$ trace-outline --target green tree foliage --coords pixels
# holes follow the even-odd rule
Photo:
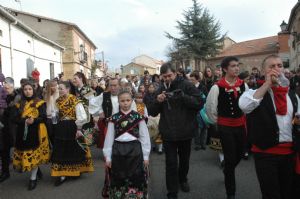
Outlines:
[[[166,37],[173,40],[173,47],[169,48],[168,53],[171,58],[176,58],[180,59],[182,56],[187,58],[204,59],[208,57],[215,56],[222,47],[225,35],[222,35],[220,30],[221,26],[220,24],[209,12],[206,8],[203,8],[201,4],[199,4],[197,0],[193,0],[193,6],[183,13],[184,20],[180,21],[177,21],[177,25],[176,27],[179,31],[180,36],[181,37],[177,38],[166,32]]]

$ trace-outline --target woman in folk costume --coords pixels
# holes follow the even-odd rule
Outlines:
[[[50,157],[49,146],[47,131],[45,124],[46,120],[46,105],[44,101],[39,99],[36,97],[33,85],[28,82],[22,86],[22,94],[20,102],[18,103],[13,111],[12,116],[17,125],[17,130],[15,147],[13,161],[13,168],[21,172],[31,171],[31,176],[28,187],[28,190],[34,190],[37,184],[37,175],[41,178],[41,172],[38,165],[44,164],[48,162]]]
[[[74,74],[73,80],[72,84],[76,87],[75,90],[75,94],[77,98],[78,98],[84,107],[85,110],[88,118],[87,119],[88,123],[84,124],[83,129],[84,131],[93,129],[94,125],[95,126],[92,118],[89,113],[88,109],[89,105],[89,99],[93,98],[95,93],[87,84],[87,80],[85,76],[82,72],[78,72]]]
[[[108,129],[103,150],[106,161],[106,167],[111,168],[111,177],[109,191],[110,198],[115,199],[122,199],[129,198],[144,199],[148,197],[147,188],[147,182],[146,180],[144,166],[147,167],[149,163],[149,156],[151,148],[149,133],[143,116],[135,111],[131,110],[132,98],[131,94],[127,91],[123,91],[119,93],[118,98],[120,107],[120,111],[112,116],[110,121],[108,124]]]
[[[84,140],[82,132],[82,127],[87,121],[87,116],[83,106],[81,102],[73,95],[69,94],[70,86],[70,82],[61,82],[59,85],[59,93],[60,97],[56,100],[56,107],[59,112],[59,121],[54,129],[54,139],[53,150],[51,160],[52,164],[51,171],[51,176],[57,177],[55,182],[55,186],[59,186],[66,181],[68,176],[80,176],[81,173],[86,172],[90,172],[94,171],[90,151],[88,147],[79,146],[78,139]]]

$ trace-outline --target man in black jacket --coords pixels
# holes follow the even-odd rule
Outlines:
[[[160,72],[164,81],[158,90],[158,94],[155,101],[149,104],[148,109],[149,115],[156,116],[160,113],[159,130],[162,136],[166,157],[166,181],[168,192],[168,199],[176,199],[178,190],[178,181],[183,192],[188,192],[190,190],[187,178],[189,167],[189,161],[191,149],[191,141],[194,136],[194,129],[197,129],[196,115],[202,106],[200,94],[196,87],[182,77],[177,76],[175,70],[170,63],[166,63],[161,66]],[[179,165],[178,162],[178,156],[179,158]]]
[[[7,77],[6,79],[5,77],[4,87],[7,93],[6,100],[7,107],[4,109],[3,116],[1,121],[3,125],[3,128],[1,129],[3,136],[2,150],[0,150],[0,154],[2,166],[1,171],[0,179],[0,183],[5,181],[6,180],[10,177],[9,167],[10,159],[10,150],[12,146],[13,148],[15,138],[16,130],[16,125],[12,122],[11,117],[11,113],[12,109],[15,105],[20,99],[20,97],[17,92],[14,88],[14,82],[13,78],[9,77]]]

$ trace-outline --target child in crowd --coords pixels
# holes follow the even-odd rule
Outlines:
[[[140,84],[140,86],[138,88],[138,93],[142,93],[143,96],[143,98],[146,92],[146,88],[144,84]]]
[[[135,101],[137,108],[137,112],[144,116],[146,118],[146,122],[148,117],[148,113],[145,103],[143,101],[143,94],[141,93],[136,93],[135,96]]]
[[[158,150],[156,151],[160,154],[162,154],[163,145],[162,144],[161,136],[158,129],[158,125],[160,116],[159,115],[155,117],[149,116],[148,118],[148,122],[147,124],[149,131],[152,143],[152,146],[153,150]],[[157,88],[156,89],[155,83],[150,83],[147,91],[144,97],[143,102],[147,105],[155,101],[155,92]]]
[[[149,135],[144,116],[135,111],[131,110],[131,105],[133,101],[131,94],[126,90],[119,92],[118,98],[120,107],[120,111],[112,116],[110,121],[108,124],[108,129],[103,150],[106,161],[106,167],[111,169],[109,193],[110,198],[122,199],[123,198],[132,198],[145,199],[148,197],[147,188],[147,182],[145,178],[145,169],[143,168],[149,166],[149,156],[151,148]]]

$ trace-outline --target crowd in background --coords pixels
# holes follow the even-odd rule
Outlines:
[[[159,154],[164,152],[163,142],[159,128],[159,122],[162,116],[150,113],[148,109],[152,112],[151,106],[157,99],[158,94],[160,94],[163,86],[168,87],[162,75],[156,74],[151,75],[146,70],[143,75],[130,75],[122,76],[118,73],[113,76],[108,75],[104,77],[88,79],[80,72],[75,73],[72,79],[64,81],[63,74],[51,80],[44,80],[40,86],[39,72],[35,69],[30,78],[25,78],[20,81],[21,88],[15,88],[13,78],[0,76],[1,85],[0,89],[0,117],[1,125],[0,144],[2,172],[0,178],[0,182],[7,180],[10,176],[9,166],[10,162],[10,149],[14,146],[13,165],[17,171],[32,171],[28,189],[33,190],[37,185],[37,179],[43,177],[39,165],[51,162],[51,175],[57,178],[54,186],[60,186],[70,177],[75,177],[84,172],[93,172],[93,166],[88,141],[96,143],[99,148],[104,148],[105,136],[109,121],[104,119],[102,124],[97,115],[91,112],[94,101],[101,96],[101,103],[105,101],[105,93],[109,93],[113,96],[118,96],[118,92],[129,93],[134,102],[134,110],[145,118],[151,141],[151,149]],[[195,86],[201,102],[200,110],[203,106],[211,89],[223,76],[222,67],[207,67],[202,71],[196,71],[188,72],[181,68],[176,70],[176,76],[183,81]],[[194,142],[193,146],[195,151],[204,150],[209,146],[219,152],[220,166],[224,168],[224,157],[221,144],[214,125],[208,125],[198,118],[200,113],[197,113],[197,129],[193,131]],[[264,82],[264,76],[257,65],[249,71],[244,71],[239,74],[239,78],[245,82],[250,89],[258,89]],[[295,71],[284,70],[284,75],[290,82],[290,89],[300,95],[300,67]],[[251,146],[249,142],[244,148],[244,158],[248,159]],[[82,132],[87,132],[92,128],[92,141]],[[183,183],[181,188],[185,191],[189,191],[188,185]],[[69,135],[60,136],[57,132],[68,131]],[[103,117],[107,119],[117,113],[112,110],[109,116]],[[177,94],[169,93],[170,97]],[[77,137],[75,141],[72,136]],[[168,97],[167,92],[164,97]],[[111,103],[113,104],[113,97]]]

